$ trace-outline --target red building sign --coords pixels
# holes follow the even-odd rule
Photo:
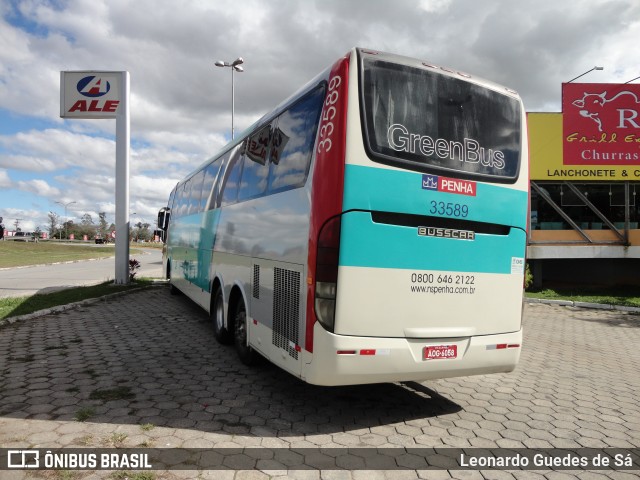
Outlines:
[[[632,84],[605,84],[569,83],[563,85],[562,95],[563,113],[563,164],[568,165],[607,166],[640,165],[640,85]]]

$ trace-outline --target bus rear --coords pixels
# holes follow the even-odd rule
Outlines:
[[[307,382],[328,385],[428,379],[512,371],[518,362],[522,340],[522,301],[528,203],[528,165],[524,109],[517,94],[505,88],[417,60],[358,49],[334,68],[327,98],[331,98],[331,87],[343,87],[334,103],[325,102],[322,118],[334,120],[329,133],[333,135],[333,155],[343,157],[344,168],[322,166],[322,122],[311,191],[322,190],[327,202],[313,196],[311,208],[311,246],[316,258],[310,254],[306,349],[312,354],[302,373]],[[318,220],[317,210],[327,210],[326,204],[338,205]]]

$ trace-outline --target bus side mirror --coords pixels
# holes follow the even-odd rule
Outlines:
[[[168,228],[169,224],[170,214],[170,209],[165,207],[166,208],[161,209],[158,214],[158,228],[165,231],[166,232]]]
[[[155,234],[159,237],[163,244],[166,240],[170,217],[170,209],[166,207],[160,210],[158,214],[158,219],[157,223],[158,227]]]

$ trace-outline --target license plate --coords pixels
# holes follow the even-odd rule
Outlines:
[[[453,359],[457,357],[457,345],[437,345],[435,346],[425,346],[423,349],[423,360]]]

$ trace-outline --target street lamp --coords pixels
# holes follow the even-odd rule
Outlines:
[[[221,67],[231,67],[232,78],[231,82],[232,86],[232,105],[231,128],[231,139],[234,140],[234,71],[243,72],[243,67],[239,66],[244,63],[242,57],[239,57],[231,63],[223,61],[216,61],[214,66]]]
[[[567,82],[565,83],[571,83],[577,79],[591,72],[592,71],[596,70],[600,71],[604,69],[603,68],[602,66],[594,66],[594,67],[587,71],[570,80]]]
[[[64,203],[56,201],[55,203],[64,206],[65,216],[65,235],[68,240],[68,231],[67,212],[67,208],[69,205],[77,203],[76,201],[72,201],[67,203]],[[60,241],[61,239],[61,231],[60,233]]]

